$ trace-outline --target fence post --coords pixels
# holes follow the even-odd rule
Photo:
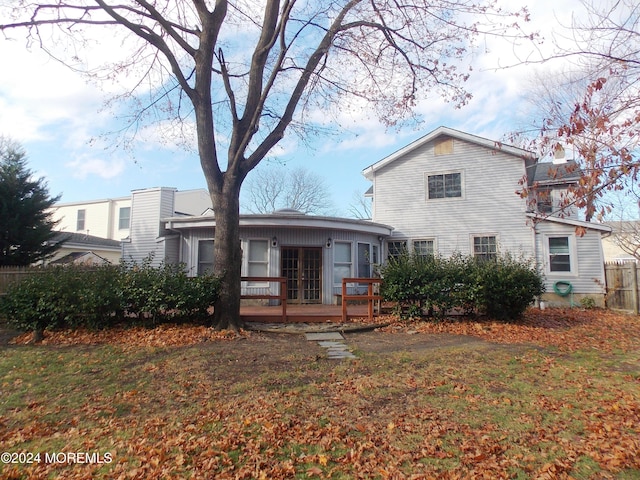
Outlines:
[[[633,310],[635,315],[638,315],[639,311],[639,300],[638,289],[637,266],[637,262],[629,262],[631,265],[632,284],[632,288]]]

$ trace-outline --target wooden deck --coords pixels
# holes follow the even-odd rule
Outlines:
[[[342,322],[342,307],[338,305],[303,305],[287,304],[286,311],[286,323],[307,323]],[[242,320],[250,322],[271,323],[283,323],[281,306],[242,306],[240,312]],[[348,320],[356,318],[368,317],[368,309],[366,304],[350,304],[348,307]]]

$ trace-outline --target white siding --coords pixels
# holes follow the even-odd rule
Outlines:
[[[454,149],[452,154],[434,155],[434,142],[429,142],[375,172],[374,183],[374,221],[395,226],[392,239],[416,239],[435,238],[438,253],[447,256],[455,252],[469,255],[472,251],[472,235],[495,235],[501,250],[532,258],[534,254],[532,234],[524,215],[526,204],[515,192],[519,187],[518,182],[525,173],[524,160],[516,156],[454,138]],[[427,175],[461,171],[463,189],[461,198],[427,199]]]
[[[57,205],[52,208],[53,218],[59,221],[56,230],[68,232],[72,232],[87,233],[91,235],[103,238],[118,240],[125,238],[129,235],[129,229],[118,229],[119,209],[122,207],[129,207],[132,199],[128,198],[109,199],[85,202],[66,203]],[[85,210],[85,225],[83,230],[77,230],[77,218],[78,210]]]
[[[553,293],[555,283],[559,281],[571,282],[573,293],[578,294],[605,294],[604,273],[604,260],[601,245],[601,232],[594,230],[588,229],[582,237],[576,234],[575,226],[548,221],[542,221],[536,225],[536,246],[538,253],[537,261],[545,277],[545,284],[547,293]],[[550,236],[569,236],[572,243],[572,256],[571,260],[575,262],[575,267],[572,272],[549,272],[548,245],[548,238]]]

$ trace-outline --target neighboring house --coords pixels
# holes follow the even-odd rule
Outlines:
[[[54,256],[46,261],[47,264],[64,264],[73,263],[98,264],[107,263],[118,264],[121,257],[121,242],[115,240],[98,237],[81,233],[74,233],[60,232],[51,240],[54,242],[64,241],[61,248],[55,252]]]
[[[92,252],[99,257],[116,264],[120,262],[122,251],[121,242],[129,238],[132,219],[132,210],[135,190],[130,196],[117,198],[78,202],[58,203],[52,209],[52,218],[58,222],[56,229],[68,235],[68,240],[60,251],[54,256],[53,261],[59,260],[61,256],[74,252]],[[172,189],[175,193],[170,216],[177,215],[200,215],[211,210],[211,201],[207,191],[202,189],[179,191]],[[147,215],[142,209],[138,208],[138,215]],[[152,207],[156,210],[160,208],[160,205]],[[76,264],[81,259],[75,259]],[[84,260],[89,261],[87,256]]]
[[[82,233],[108,239],[121,240],[129,237],[131,218],[132,196],[77,202],[57,203],[52,209],[53,219],[59,222],[56,229],[60,231]],[[200,215],[212,207],[209,193],[204,189],[193,189],[195,190],[176,191],[174,206],[176,214],[193,215]]]
[[[541,163],[528,151],[444,127],[441,127],[365,169],[362,174],[373,183],[366,195],[372,197],[372,221],[307,215],[286,209],[266,215],[240,215],[240,234],[243,253],[242,274],[246,276],[281,276],[287,278],[287,296],[291,303],[334,303],[344,277],[367,277],[373,275],[373,266],[404,250],[424,255],[450,255],[456,252],[491,259],[500,253],[509,252],[516,257],[535,261],[545,276],[546,300],[553,304],[576,302],[583,296],[592,296],[600,306],[604,303],[605,283],[601,237],[611,232],[608,226],[580,221],[575,214],[561,219],[555,212],[568,186],[579,179],[575,164],[558,159],[551,163]],[[123,243],[123,258],[139,261],[153,253],[154,262],[185,262],[189,275],[196,275],[212,269],[215,216],[211,214],[190,216],[176,215],[177,192],[169,187],[132,191],[129,238]],[[523,180],[531,185],[537,184],[539,194],[533,203],[515,194]],[[244,283],[244,293],[277,293],[275,283]]]
[[[607,222],[607,225],[611,227],[612,231],[611,235],[603,239],[603,245],[604,257],[606,262],[637,262],[638,258],[631,254],[628,250],[634,250],[640,259],[640,221],[634,220],[628,221],[619,221]],[[626,245],[626,250],[622,249],[620,244]]]
[[[553,304],[576,301],[583,296],[592,296],[600,305],[604,303],[605,283],[601,236],[610,232],[610,227],[581,221],[573,215],[563,218],[554,214],[568,186],[580,177],[573,164],[557,159],[552,163],[539,163],[531,152],[445,127],[441,127],[363,170],[363,175],[373,183],[371,194],[373,198],[372,220],[394,226],[393,234],[386,242],[388,256],[406,249],[425,255],[437,254],[448,256],[455,252],[486,258],[505,252],[527,259],[535,259],[545,277],[546,290],[545,299]],[[523,179],[531,186],[535,183],[540,196],[533,202],[521,198],[516,193]],[[572,295],[562,296],[567,290],[571,283]]]

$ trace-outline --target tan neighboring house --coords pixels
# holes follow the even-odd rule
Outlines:
[[[64,241],[63,246],[45,263],[58,265],[71,264],[82,264],[86,265],[107,264],[118,264],[120,260],[122,251],[121,242],[116,240],[107,239],[81,233],[73,233],[59,232],[54,239],[54,242]]]
[[[633,220],[631,221],[622,221],[606,222],[607,225],[612,228],[612,234],[603,238],[602,243],[605,262],[617,262],[638,261],[634,256],[621,248],[618,244],[618,240],[621,239],[632,247],[635,243],[638,254],[640,255],[640,220]]]

